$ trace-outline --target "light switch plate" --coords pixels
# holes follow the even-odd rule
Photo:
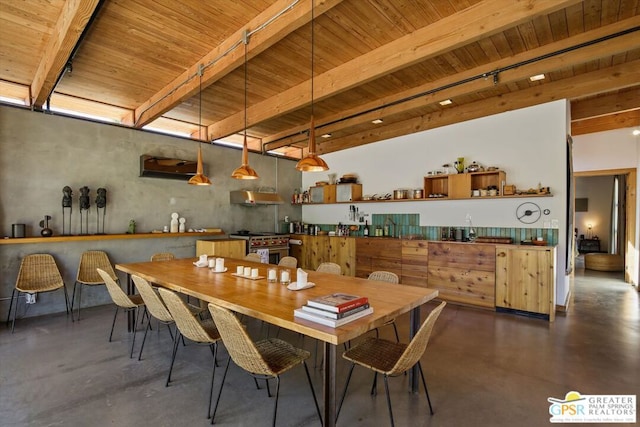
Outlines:
[[[552,219],[551,222],[551,227],[555,229],[558,229],[559,227],[559,220],[555,219]]]
[[[551,222],[549,221],[544,221],[543,224],[543,228],[547,229],[551,228]]]

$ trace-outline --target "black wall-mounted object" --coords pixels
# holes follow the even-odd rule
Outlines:
[[[169,179],[184,180],[188,180],[197,173],[197,161],[162,157],[154,156],[145,154],[140,156],[140,177],[145,177]]]

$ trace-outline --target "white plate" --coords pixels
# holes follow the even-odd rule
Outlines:
[[[315,283],[311,282],[307,282],[307,283],[304,287],[298,288],[297,282],[293,282],[288,285],[287,286],[288,289],[294,291],[296,291],[310,288],[315,286]]]
[[[227,268],[223,268],[225,269],[221,271],[216,271],[214,266],[214,268],[210,268],[210,271],[214,273],[223,273],[227,271]]]

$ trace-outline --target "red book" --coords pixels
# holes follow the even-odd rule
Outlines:
[[[368,298],[359,296],[342,293],[335,293],[308,300],[307,305],[338,313],[344,312],[368,303]]]

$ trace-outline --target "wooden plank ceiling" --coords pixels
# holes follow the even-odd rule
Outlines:
[[[73,111],[107,118],[125,126],[157,128],[191,134],[194,139],[239,141],[245,128],[254,151],[276,151],[297,159],[306,152],[312,96],[319,153],[328,153],[402,135],[563,98],[572,100],[573,135],[640,125],[640,0],[422,0],[222,0],[211,2],[196,0],[0,0],[0,101],[21,100],[28,108]],[[544,80],[530,81],[531,75],[544,74]],[[248,43],[242,41],[246,30]]]

